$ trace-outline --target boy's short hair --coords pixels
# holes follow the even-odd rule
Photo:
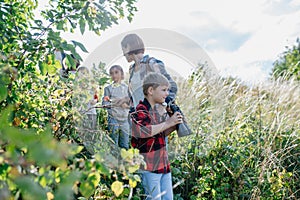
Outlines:
[[[122,81],[124,78],[124,73],[123,68],[119,65],[114,65],[112,66],[111,66],[109,70],[109,74],[111,75],[111,71],[114,69],[116,69],[120,71],[122,76]]]
[[[160,86],[168,86],[170,85],[168,79],[166,77],[159,73],[151,72],[144,78],[143,83],[143,91],[144,95],[148,95],[148,91],[149,87],[153,87],[153,89],[155,89]]]
[[[125,36],[121,42],[121,46],[125,48],[129,48],[129,51],[124,53],[129,54],[133,54],[144,53],[145,49],[144,44],[141,38],[136,34],[129,34]]]

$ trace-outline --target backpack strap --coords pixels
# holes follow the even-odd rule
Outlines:
[[[135,64],[134,64],[130,66],[129,71],[130,75],[129,80],[129,82],[132,78],[135,66]]]
[[[146,64],[146,68],[147,72],[153,72],[156,71],[152,68],[151,67],[149,63],[150,63],[150,60],[154,59],[154,57],[150,57],[144,62],[142,62]]]
[[[151,57],[147,58],[147,60],[140,63],[146,64],[146,68],[147,72],[154,72],[154,69],[152,69],[149,63],[150,63],[150,60],[155,59],[154,57]],[[130,75],[129,79],[130,81],[132,77],[134,72],[135,64],[133,64],[129,69]]]

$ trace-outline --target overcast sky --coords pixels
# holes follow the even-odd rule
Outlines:
[[[300,0],[228,0],[224,1],[216,0],[187,0],[183,1],[171,0],[140,0],[136,5],[138,10],[133,19],[133,23],[128,23],[126,19],[120,21],[120,25],[115,25],[103,33],[100,37],[88,32],[83,37],[79,34],[67,35],[68,39],[73,39],[83,43],[91,53],[104,42],[117,35],[132,30],[144,28],[154,28],[165,29],[177,32],[184,35],[197,43],[209,56],[221,74],[235,76],[247,81],[261,81],[266,79],[272,67],[272,64],[285,49],[285,47],[293,45],[300,34]],[[88,57],[88,54],[81,54],[84,59]]]

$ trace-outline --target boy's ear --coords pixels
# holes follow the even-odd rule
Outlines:
[[[154,87],[150,86],[147,91],[148,95],[152,95],[153,93],[153,88]]]

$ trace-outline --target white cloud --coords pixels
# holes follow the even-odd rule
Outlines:
[[[266,8],[266,4],[263,5],[255,15],[248,16],[246,15],[241,15],[241,18],[237,19],[233,27],[240,27],[245,26],[245,27],[238,30],[247,31],[245,24],[250,24],[248,31],[251,31],[251,35],[248,40],[239,47],[236,51],[232,52],[221,50],[219,49],[209,50],[208,54],[209,54],[222,74],[230,74],[241,78],[248,81],[259,81],[267,78],[271,70],[272,64],[284,50],[285,46],[293,45],[300,32],[300,11],[292,11],[279,16],[269,15],[263,12]],[[251,6],[248,12],[251,12]]]
[[[266,6],[265,10],[268,14],[277,16],[282,15],[289,14],[295,12],[296,12],[299,10],[300,6],[299,0],[279,0],[273,1],[275,0],[270,0],[266,2]]]

